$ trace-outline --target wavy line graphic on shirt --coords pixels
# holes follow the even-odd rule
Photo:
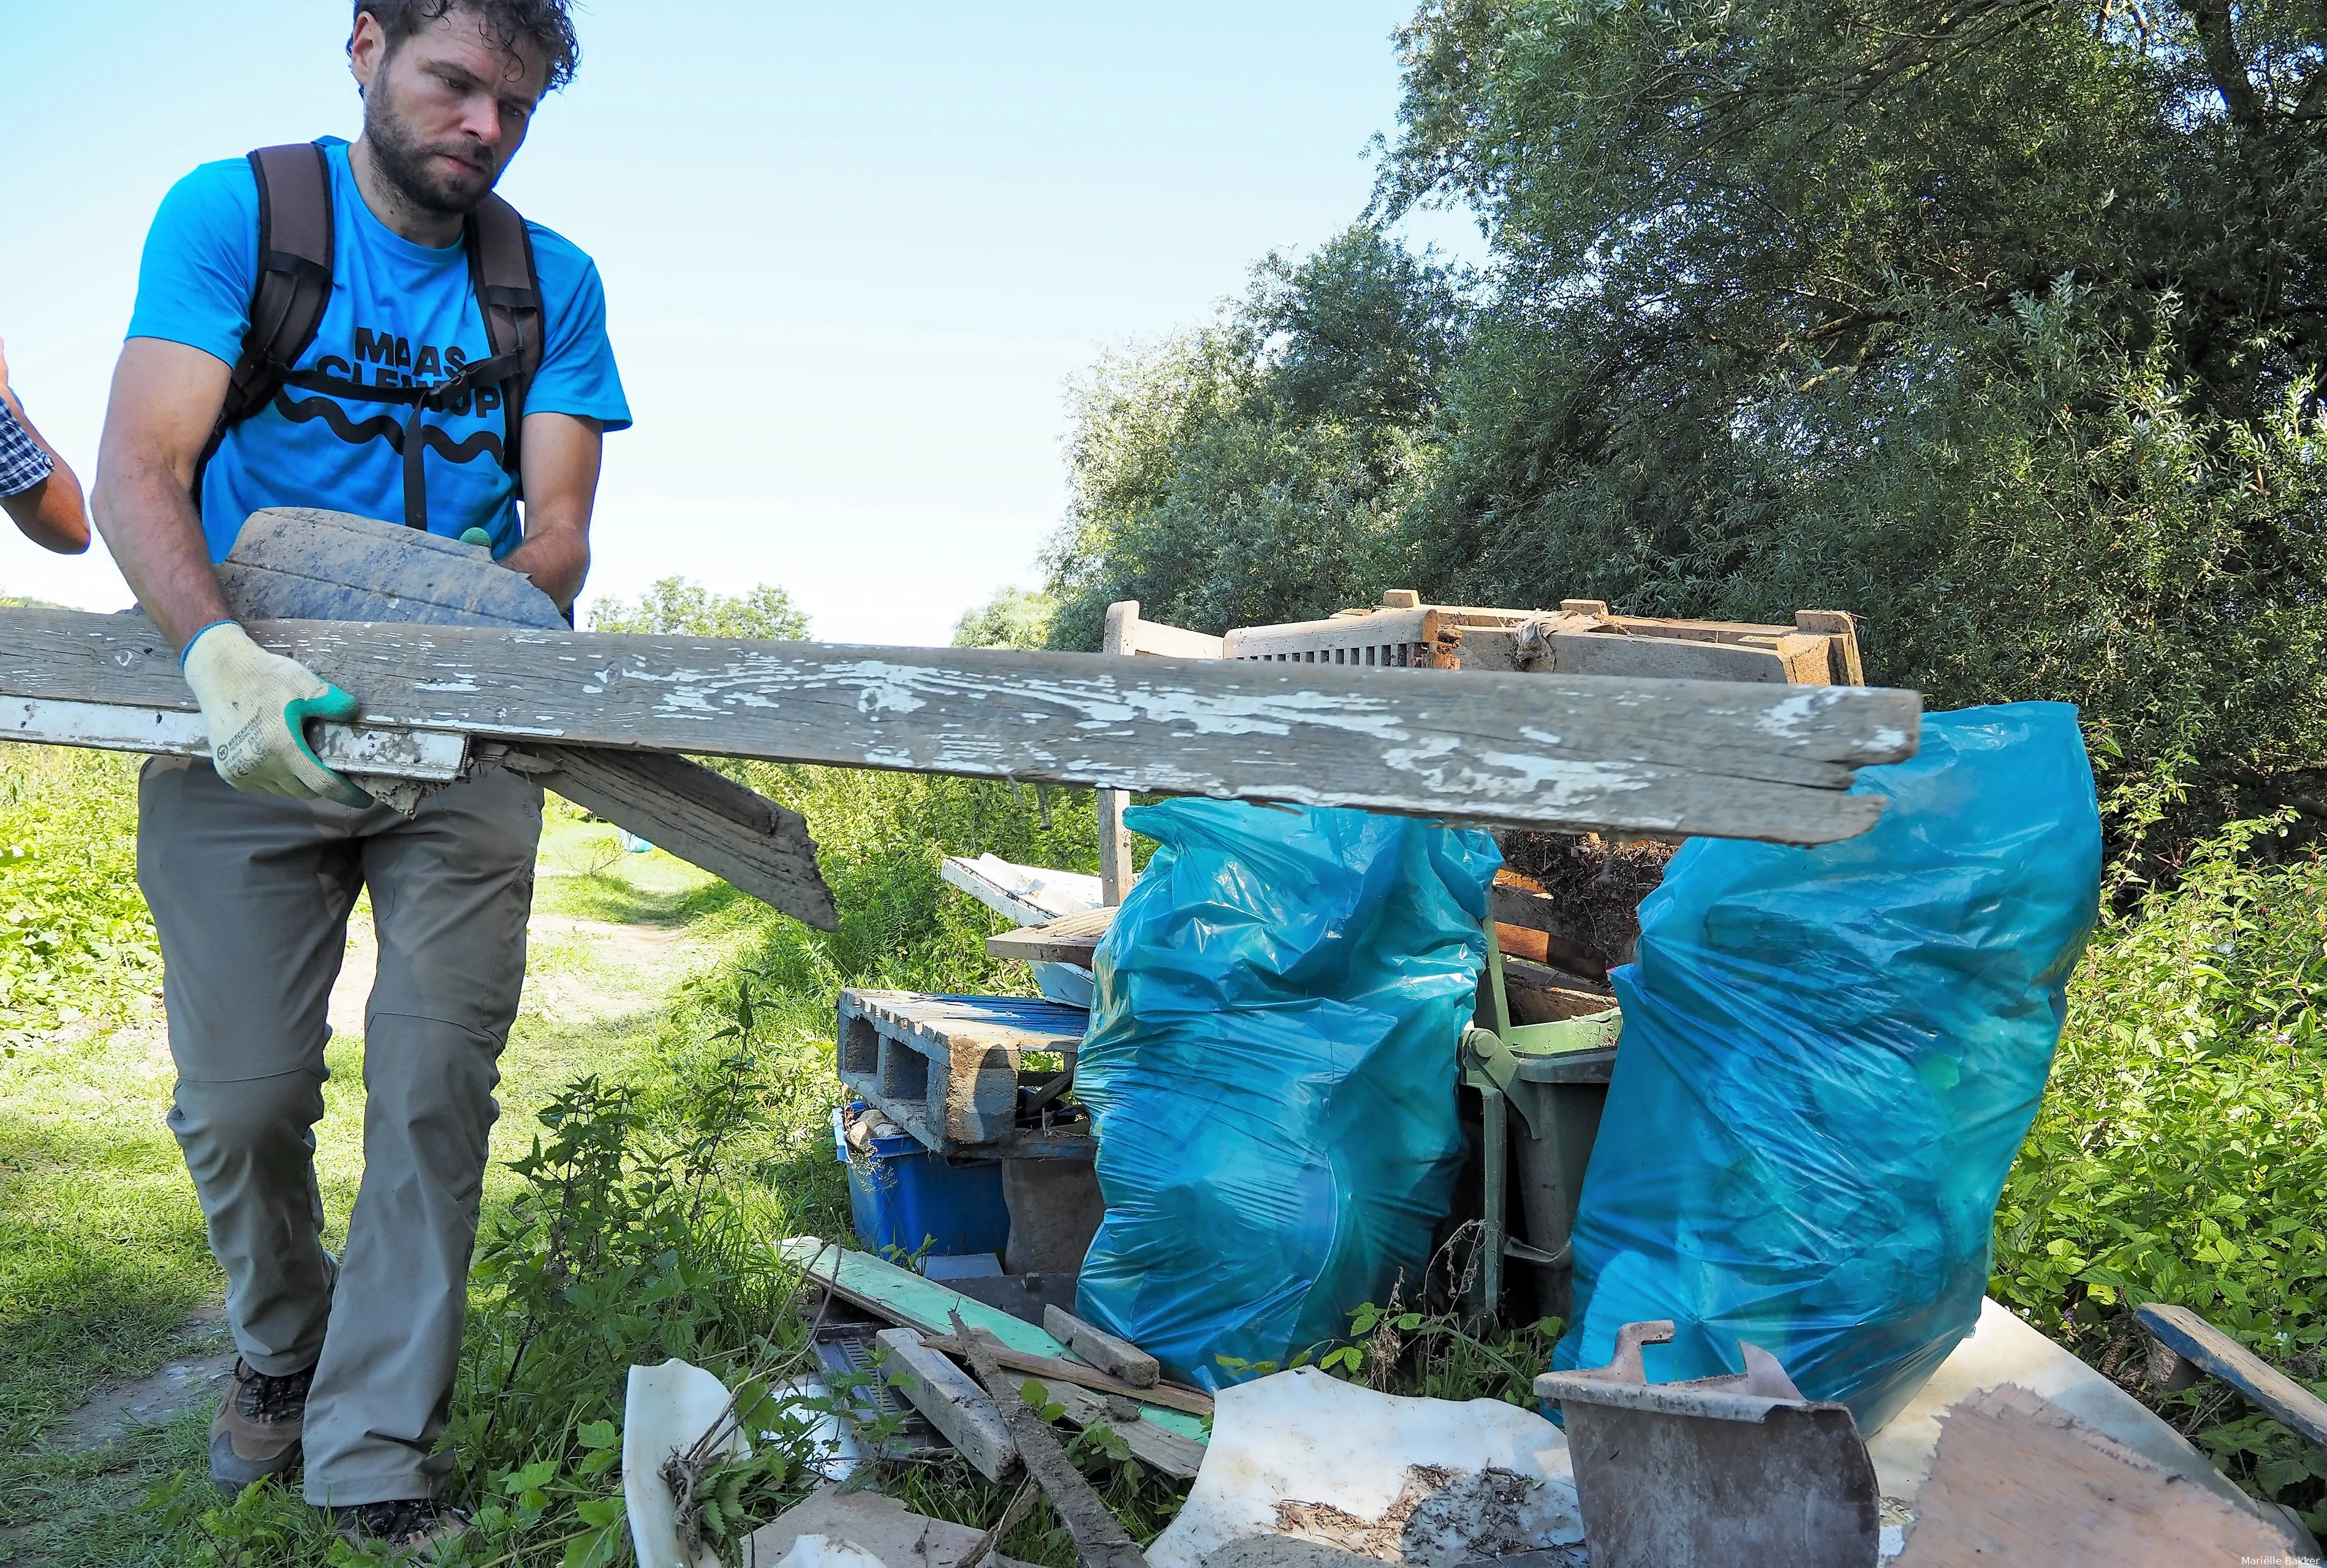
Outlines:
[[[350,444],[362,444],[373,439],[385,439],[399,455],[404,451],[404,428],[402,421],[386,415],[352,422],[337,404],[323,396],[294,403],[285,392],[278,391],[275,402],[276,410],[294,422],[322,421],[338,439]],[[498,464],[504,461],[502,443],[491,431],[477,431],[456,444],[439,426],[422,424],[424,447],[452,462],[466,463],[481,454],[489,455]]]

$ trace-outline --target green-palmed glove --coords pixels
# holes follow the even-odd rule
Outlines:
[[[295,660],[264,650],[236,622],[220,621],[198,631],[182,658],[184,676],[199,702],[211,745],[214,768],[229,785],[244,791],[297,798],[322,798],[357,808],[373,804],[370,797],[316,758],[304,735],[304,723],[312,719],[346,722],[358,714],[357,698],[319,678]]]

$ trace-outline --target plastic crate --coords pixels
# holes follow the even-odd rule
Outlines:
[[[874,1251],[893,1247],[904,1253],[949,1256],[1006,1251],[1010,1225],[999,1162],[952,1166],[907,1134],[874,1137],[870,1153],[854,1153],[846,1142],[846,1113],[836,1108],[832,1118],[836,1153],[847,1171],[854,1228],[862,1246]]]

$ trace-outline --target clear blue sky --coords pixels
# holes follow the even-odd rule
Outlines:
[[[1035,555],[1064,510],[1065,384],[1104,350],[1200,322],[1271,247],[1313,246],[1357,216],[1369,191],[1369,138],[1392,128],[1398,89],[1391,34],[1415,0],[1177,0],[1173,5],[674,5],[603,0],[578,15],[585,58],[577,83],[547,107],[501,189],[524,210],[597,257],[637,428],[609,438],[591,593],[627,593],[673,573],[725,590],[781,583],[835,640],[944,641],[958,613],[1005,583],[1036,584]],[[39,5],[0,0],[0,144],[7,162],[0,316],[14,382],[42,429],[87,477],[146,223],[163,191],[191,165],[261,145],[360,128],[342,51],[350,7],[340,0]],[[128,597],[101,546],[79,563],[45,556],[10,532],[0,545],[0,589],[110,610]],[[1475,255],[1476,232],[1449,215],[1417,220],[1416,238]]]

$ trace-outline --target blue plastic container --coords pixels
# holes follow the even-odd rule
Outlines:
[[[861,1246],[873,1252],[892,1247],[903,1253],[952,1256],[1006,1251],[1010,1226],[998,1162],[953,1167],[911,1136],[902,1134],[875,1137],[870,1154],[853,1155],[846,1143],[845,1113],[836,1108],[832,1120],[837,1154],[847,1170],[854,1227]]]

